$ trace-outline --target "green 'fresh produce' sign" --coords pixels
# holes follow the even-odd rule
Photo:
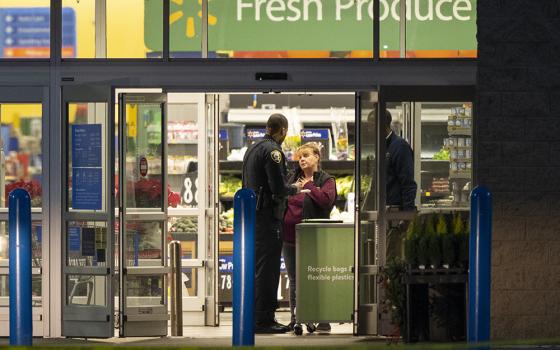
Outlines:
[[[209,12],[208,23],[209,51],[225,50],[244,51],[310,50],[336,51],[373,50],[373,0],[208,0]],[[407,0],[406,27],[406,50],[476,50],[476,0]],[[201,0],[171,0],[170,19],[170,51],[201,51]],[[399,0],[380,0],[381,40],[381,50],[399,50]],[[152,50],[159,51],[162,47],[162,0],[145,0],[145,44]]]

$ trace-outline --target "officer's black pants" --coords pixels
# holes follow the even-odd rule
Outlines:
[[[274,320],[274,313],[278,306],[277,297],[277,292],[279,283],[282,245],[280,237],[281,221],[274,218],[271,211],[267,212],[259,210],[256,216],[255,241],[255,323],[263,325],[267,325]]]

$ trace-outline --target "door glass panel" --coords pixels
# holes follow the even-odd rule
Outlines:
[[[421,179],[420,184],[421,202],[422,208],[459,207],[469,207],[469,197],[472,186],[472,103],[418,103],[421,122],[421,152]]]
[[[71,103],[67,104],[68,112],[68,174],[68,195],[67,202],[69,211],[85,210],[96,211],[104,211],[106,198],[104,189],[108,178],[107,171],[104,166],[106,157],[106,125],[108,109],[106,103]]]
[[[168,123],[167,127],[168,141],[168,206],[171,208],[194,208],[198,207],[198,169],[197,162],[199,134],[198,115],[199,112],[197,103],[168,103]]]
[[[127,307],[140,307],[159,306],[164,305],[163,276],[129,276],[127,279]]]
[[[161,266],[163,257],[162,245],[163,223],[156,221],[146,222],[132,221],[127,223],[126,235],[127,245],[127,266],[131,266],[135,267],[142,266]]]
[[[103,22],[102,18],[96,18],[96,0],[63,0],[63,31],[63,45],[62,58],[156,58],[161,57],[163,45],[163,0],[106,0],[106,10],[104,14],[106,18],[105,26],[100,30],[95,26]],[[103,50],[95,46],[100,42],[104,45]]]
[[[8,196],[11,191],[17,188],[22,188],[28,191],[30,195],[32,208],[41,208],[42,204],[42,103],[32,104],[0,104],[0,128],[1,152],[4,159],[3,171],[0,175],[4,184],[0,189],[0,201],[3,207],[8,207]]]
[[[361,105],[360,136],[361,143],[359,164],[360,166],[360,209],[361,213],[360,228],[360,265],[375,265],[377,261],[376,246],[377,248],[377,227],[375,215],[378,207],[377,198],[377,154],[377,103],[369,102],[367,95],[362,95]],[[376,290],[376,280],[374,275],[360,275],[360,283],[359,300],[360,304],[368,304],[375,303],[377,299]]]
[[[168,239],[179,241],[181,242],[182,254],[182,259],[194,259],[198,258],[198,216],[179,216],[177,217],[170,217],[169,220],[170,227],[169,232]]]
[[[108,266],[107,261],[109,257],[107,255],[107,226],[105,222],[68,222],[66,238],[67,260],[67,266]]]
[[[182,269],[183,273],[182,277],[183,289],[182,287],[183,292],[182,297],[196,297],[199,295],[198,291],[199,287],[199,283],[204,282],[199,280],[198,276],[199,268],[187,268],[183,267]]]
[[[86,275],[68,275],[66,284],[67,288],[67,305],[107,306],[107,297],[106,295],[107,291],[106,285],[108,277],[104,276]]]
[[[32,268],[40,268],[42,265],[42,251],[41,247],[42,239],[42,225],[40,221],[32,221]],[[8,222],[2,221],[0,224],[0,267],[5,268],[9,268],[9,241]],[[32,274],[32,288],[33,306],[41,306],[42,287],[41,280],[42,279],[41,275]],[[0,275],[0,306],[9,306],[9,275]]]
[[[152,208],[163,209],[162,182],[163,157],[162,109],[160,104],[126,104],[126,120],[127,124],[126,147],[126,208]]]

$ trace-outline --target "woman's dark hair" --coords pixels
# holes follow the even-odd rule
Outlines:
[[[283,128],[288,128],[288,122],[287,118],[283,115],[278,113],[275,113],[270,116],[267,122],[266,126],[268,130],[271,135],[275,134]]]

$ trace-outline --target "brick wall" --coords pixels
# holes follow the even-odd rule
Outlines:
[[[488,186],[493,193],[494,203],[492,282],[492,339],[541,338],[560,336],[560,0],[478,0],[478,32],[479,58],[477,100],[477,149],[478,155],[477,176],[479,183]]]

